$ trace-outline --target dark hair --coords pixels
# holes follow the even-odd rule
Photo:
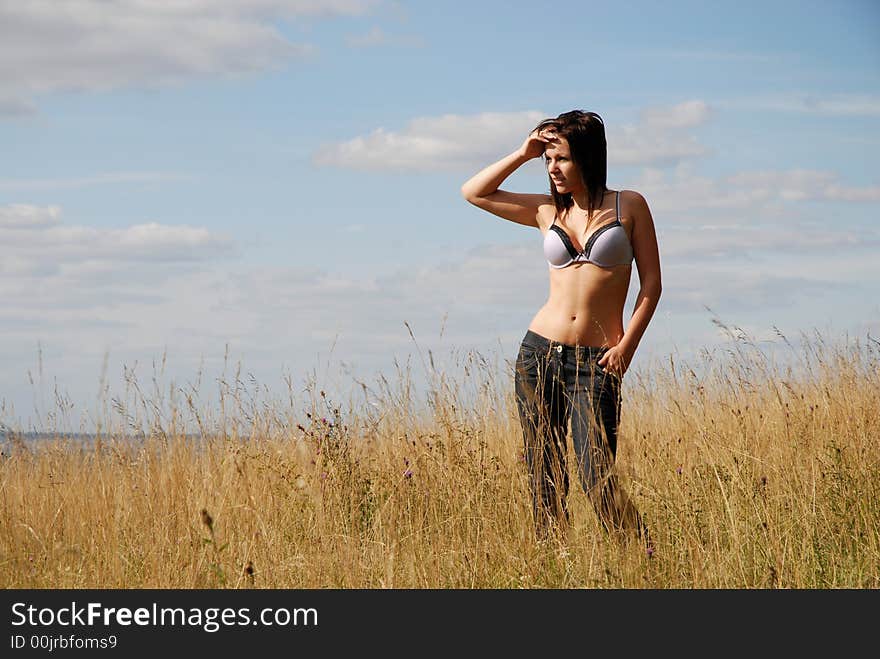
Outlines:
[[[607,145],[603,120],[597,113],[573,110],[561,114],[555,118],[546,119],[539,123],[536,130],[548,129],[567,140],[569,144],[572,159],[582,177],[588,195],[588,218],[592,218],[592,213],[600,206],[607,188]],[[572,193],[558,193],[552,179],[549,176],[551,195],[558,213],[571,208],[573,204]]]

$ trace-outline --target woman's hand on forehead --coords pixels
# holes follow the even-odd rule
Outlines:
[[[545,154],[550,151],[556,152],[560,152],[566,155],[566,146],[558,135],[554,133],[550,133],[549,135],[544,135],[545,141]]]

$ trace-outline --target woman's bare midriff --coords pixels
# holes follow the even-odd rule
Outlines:
[[[528,329],[549,339],[570,345],[601,347],[611,347],[619,343],[624,334],[623,311],[629,287],[632,269],[629,265],[601,268],[592,264],[584,263],[571,265],[561,269],[550,268],[550,288],[548,300],[532,319]]]

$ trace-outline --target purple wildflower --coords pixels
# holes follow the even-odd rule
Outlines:
[[[407,469],[403,474],[404,478],[411,478],[413,474],[413,472],[411,469]]]

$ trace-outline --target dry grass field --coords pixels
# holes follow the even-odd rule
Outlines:
[[[342,405],[316,387],[272,399],[266,388],[235,375],[219,382],[220,406],[203,410],[193,389],[146,396],[134,380],[124,398],[113,401],[100,437],[90,443],[8,441],[0,465],[0,586],[7,588],[793,588],[880,588],[880,346],[870,339],[838,345],[807,337],[788,349],[784,368],[749,340],[734,340],[729,349],[703,355],[697,364],[678,363],[674,358],[627,374],[617,467],[624,483],[651,528],[656,550],[650,557],[638,543],[617,542],[601,528],[582,490],[571,490],[572,524],[564,541],[540,544],[534,538],[511,378],[497,378],[485,357],[471,352],[455,368],[431,373],[428,395],[420,401],[405,369],[397,382],[360,383],[361,401]]]

